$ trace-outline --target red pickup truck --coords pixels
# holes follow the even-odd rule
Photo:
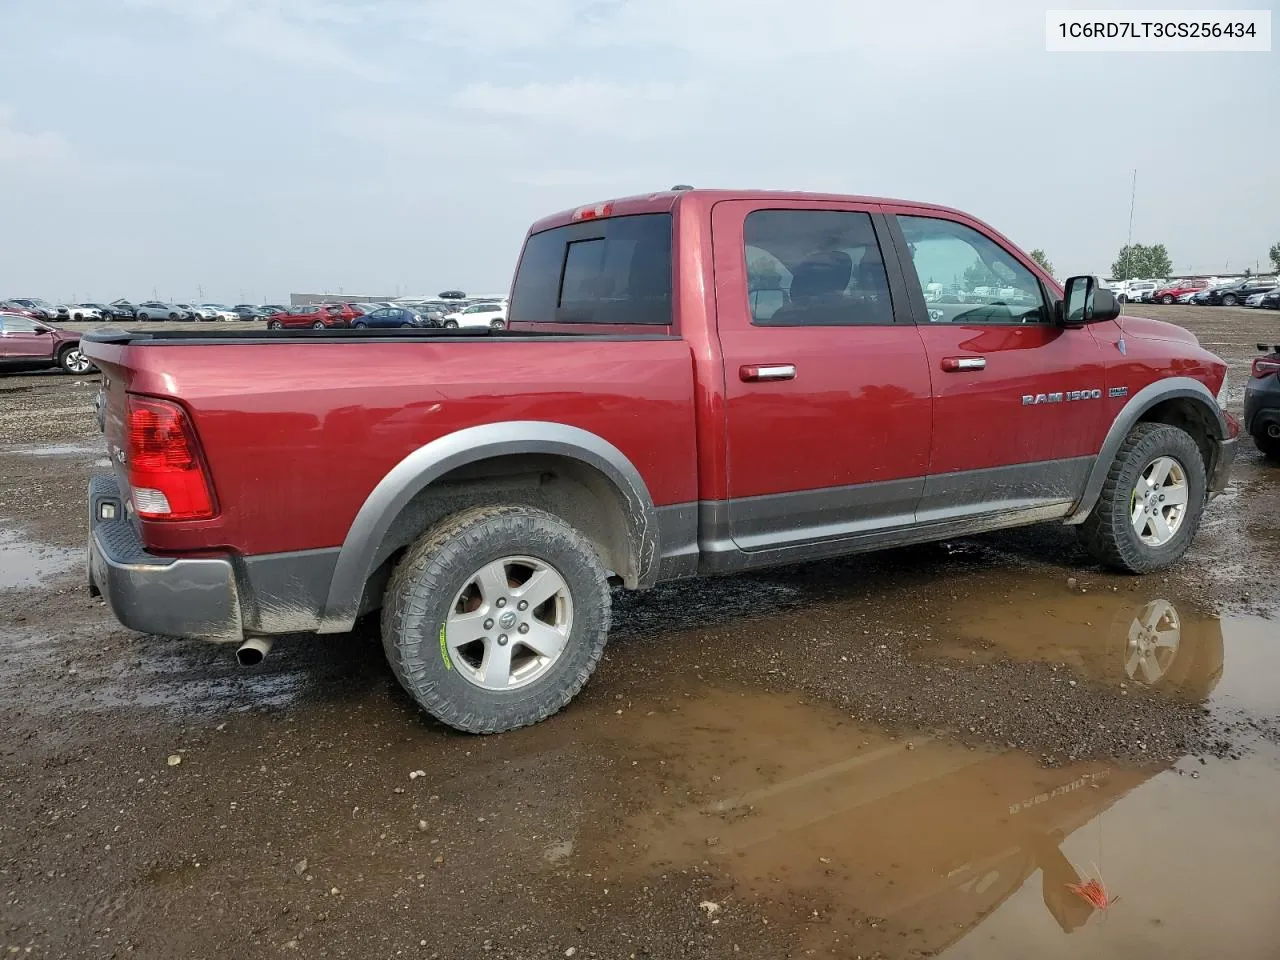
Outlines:
[[[1186,551],[1208,497],[1226,486],[1239,426],[1223,409],[1226,365],[1176,325],[1120,315],[1115,299],[1091,277],[1072,277],[1064,290],[1006,238],[972,216],[934,205],[845,196],[679,189],[583,207],[540,220],[528,233],[513,284],[507,331],[475,329],[91,332],[84,351],[104,372],[99,415],[115,470],[90,484],[89,580],[123,623],[140,631],[244,643],[250,660],[273,634],[349,631],[360,615],[380,609],[385,652],[400,683],[433,716],[464,731],[497,732],[541,720],[568,704],[596,667],[609,632],[611,585],[642,589],[662,581],[810,560],[1051,520],[1074,524],[1100,564],[1135,573],[1166,567]]]

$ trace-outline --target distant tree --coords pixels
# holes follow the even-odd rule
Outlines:
[[[997,279],[991,271],[980,259],[975,257],[974,261],[965,271],[963,275],[963,282],[970,291],[979,286],[992,286],[997,284]]]
[[[1164,244],[1147,245],[1133,244],[1122,247],[1112,267],[1112,277],[1117,280],[1138,279],[1167,278],[1172,271],[1172,262]]]
[[[1035,248],[1029,254],[1030,258],[1036,262],[1047,273],[1052,277],[1055,277],[1055,272],[1052,264],[1044,250],[1040,248]]]
[[[1269,257],[1273,265],[1273,269],[1280,274],[1280,242],[1278,242],[1269,249]]]

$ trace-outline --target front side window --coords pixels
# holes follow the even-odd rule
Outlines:
[[[1002,247],[976,229],[954,221],[931,217],[899,216],[898,220],[910,251],[915,274],[927,306],[929,321],[968,324],[1043,323],[1051,320],[1040,284],[1034,274]]]
[[[671,214],[662,213],[621,216],[573,223],[534,234],[528,239],[517,272],[509,308],[510,323],[533,322],[670,325],[672,321]],[[482,312],[500,312],[502,307],[492,304],[481,307]]]
[[[860,212],[804,210],[755,210],[744,221],[744,251],[746,260],[748,301],[753,325],[820,326],[893,323],[893,309],[885,266],[869,214]]]
[[[2,316],[0,320],[0,334],[37,333],[41,328],[30,319],[16,316]]]

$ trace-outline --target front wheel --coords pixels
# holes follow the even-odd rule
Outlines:
[[[444,328],[449,329],[458,329],[459,325],[457,321],[452,320],[448,320],[443,323]]]
[[[1222,305],[1229,306],[1235,306],[1238,302],[1237,298],[1231,294],[1227,294],[1222,297]]]
[[[326,325],[321,321],[317,320],[311,325],[312,329],[321,330],[325,329]]]
[[[86,373],[92,368],[92,364],[79,347],[70,347],[65,349],[58,355],[58,364],[64,372],[78,375]]]
[[[384,650],[397,681],[428,714],[455,728],[470,733],[497,733],[538,722],[559,711],[578,693],[598,664],[608,636],[611,602],[605,570],[592,544],[565,521],[544,511],[524,506],[504,505],[468,509],[443,521],[408,550],[387,586],[381,618]]]
[[[1175,302],[1175,298],[1171,296],[1165,296],[1161,298],[1161,303],[1167,305],[1171,305]]]
[[[361,329],[367,328],[367,323],[364,321],[355,321],[353,324],[354,328]]]
[[[1104,566],[1127,573],[1144,573],[1170,566],[1186,552],[1200,523],[1206,497],[1205,465],[1195,440],[1182,429],[1164,424],[1146,422],[1137,424],[1123,442],[1111,466],[1098,501],[1079,531],[1089,553]]]
[[[272,320],[268,322],[267,327],[270,330],[281,330],[283,326],[282,322],[278,320]]]

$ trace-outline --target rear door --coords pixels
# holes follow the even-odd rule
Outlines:
[[[1070,330],[1055,323],[1054,293],[1030,263],[998,237],[962,215],[903,208],[892,219],[892,227],[916,308],[933,386],[933,436],[927,481],[917,518],[922,523],[985,513],[1034,508],[1061,508],[1077,499],[1105,434],[1106,354],[1088,327]],[[926,303],[922,292],[931,281],[954,282],[956,294]]]
[[[712,215],[717,324],[723,360],[726,398],[727,531],[738,549],[804,557],[807,544],[841,542],[912,524],[924,483],[931,438],[930,379],[922,342],[908,310],[902,277],[876,205],[839,202],[738,200],[716,203]]]

